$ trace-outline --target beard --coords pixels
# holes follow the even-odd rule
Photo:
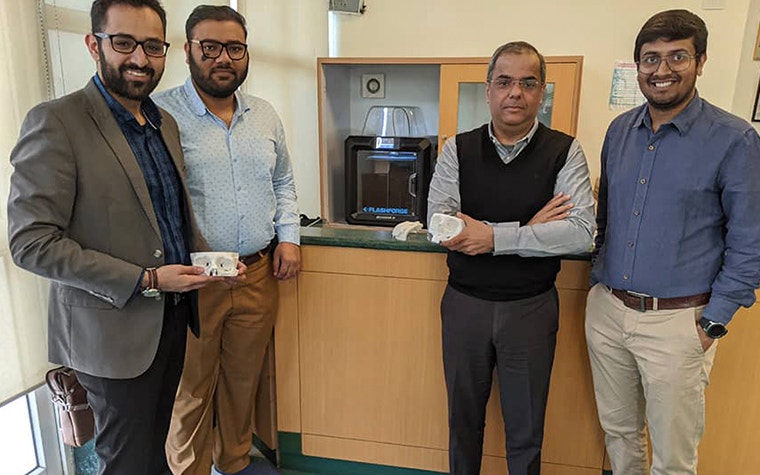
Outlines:
[[[696,77],[691,81],[686,80],[685,82],[687,89],[670,97],[664,98],[660,98],[651,92],[650,88],[654,89],[654,87],[647,84],[647,88],[642,88],[642,93],[645,97],[649,105],[654,109],[665,111],[676,109],[691,100],[695,91]],[[678,77],[678,81],[684,81],[683,77]],[[655,81],[650,78],[647,83]]]
[[[247,77],[248,71],[248,61],[247,56],[244,70],[241,72],[230,66],[226,66],[222,65],[213,67],[206,74],[199,64],[196,62],[194,57],[190,54],[189,61],[189,68],[192,79],[195,85],[202,91],[212,97],[219,98],[226,98],[234,94]],[[212,77],[215,72],[225,72],[233,76],[233,80],[229,82],[219,82]]]
[[[125,63],[117,68],[113,67],[106,59],[101,49],[99,53],[101,67],[102,79],[105,87],[112,93],[130,100],[141,101],[145,101],[157,86],[163,73],[163,70],[158,73],[152,67],[139,67],[131,63]],[[125,79],[125,73],[128,69],[142,72],[146,74],[145,81],[132,81]]]

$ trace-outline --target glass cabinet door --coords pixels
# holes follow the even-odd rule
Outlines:
[[[459,133],[478,127],[491,119],[485,96],[485,81],[487,70],[487,64],[442,64],[441,69],[440,84],[439,151],[447,138]],[[546,58],[547,66],[547,85],[538,118],[545,125],[572,135],[575,135],[582,57],[569,57],[567,58]]]

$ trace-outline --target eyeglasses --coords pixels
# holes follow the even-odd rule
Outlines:
[[[119,53],[126,54],[130,54],[134,52],[138,45],[141,46],[146,56],[155,57],[164,57],[166,54],[170,45],[169,43],[156,39],[150,39],[142,41],[138,41],[130,35],[120,34],[111,35],[106,33],[98,32],[93,35],[101,39],[109,39],[113,50]]]
[[[499,90],[511,90],[515,85],[519,85],[522,90],[527,91],[533,91],[540,87],[543,83],[537,79],[533,78],[521,79],[517,79],[506,77],[501,77],[488,81]]]
[[[190,42],[200,45],[202,53],[206,58],[215,59],[222,55],[222,49],[226,50],[227,54],[230,59],[235,61],[243,59],[246,55],[247,51],[247,44],[236,42],[223,43],[212,40],[190,40]]]
[[[669,69],[673,72],[679,72],[688,69],[692,60],[698,57],[699,55],[694,56],[681,52],[676,52],[664,56],[654,55],[649,55],[642,58],[637,63],[638,71],[645,74],[651,74],[657,71],[662,61],[665,60]]]

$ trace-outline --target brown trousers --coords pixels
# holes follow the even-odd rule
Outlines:
[[[201,338],[188,337],[184,368],[173,411],[166,447],[168,463],[174,475],[209,475],[212,461],[219,470],[228,473],[240,471],[250,463],[249,453],[252,441],[254,401],[267,344],[272,334],[278,301],[278,286],[273,274],[271,255],[248,267],[245,280],[231,286],[226,283],[214,283],[199,291],[199,307],[201,322]]]

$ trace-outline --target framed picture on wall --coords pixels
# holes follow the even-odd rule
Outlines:
[[[760,122],[760,83],[759,83],[755,98],[752,116],[752,121],[755,122]]]
[[[756,39],[754,52],[753,57],[754,60],[760,60],[760,26],[759,24],[758,30],[758,34]]]

